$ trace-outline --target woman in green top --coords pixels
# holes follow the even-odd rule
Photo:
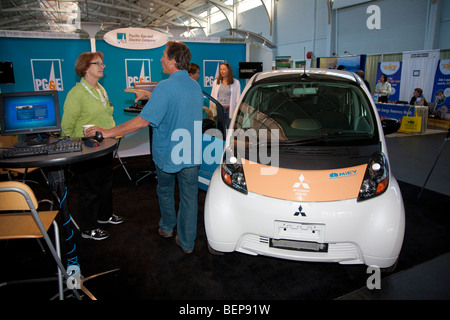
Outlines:
[[[61,125],[63,134],[70,137],[84,137],[83,125],[94,125],[106,128],[111,128],[115,126],[115,122],[113,118],[113,109],[105,89],[98,82],[103,76],[105,66],[103,63],[104,57],[101,52],[85,52],[80,55],[75,64],[75,71],[82,80],[68,92],[64,105],[64,111]],[[108,223],[117,224],[123,222],[123,218],[112,214],[112,179],[113,155],[111,153],[103,157],[78,163],[73,166],[74,171],[78,174],[79,194],[79,213],[83,238],[102,240],[108,237],[109,233],[99,227],[99,223]]]

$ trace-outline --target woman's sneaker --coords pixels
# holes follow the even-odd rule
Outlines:
[[[103,224],[119,224],[123,222],[124,220],[124,218],[116,215],[115,214],[111,214],[113,215],[107,220],[97,220],[98,223]]]
[[[99,240],[103,240],[109,237],[110,235],[110,233],[109,232],[98,228],[99,229],[96,229],[88,231],[83,231],[81,235],[82,235],[82,237],[86,239]]]

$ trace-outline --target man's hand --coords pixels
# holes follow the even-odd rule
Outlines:
[[[106,129],[96,126],[92,127],[91,127],[86,130],[86,137],[94,137],[97,131],[101,132],[104,138],[110,138],[112,137],[108,135],[109,131],[110,130]]]
[[[143,128],[148,127],[150,123],[139,116],[136,117],[122,124],[117,126],[110,129],[105,129],[97,126],[91,127],[86,130],[86,136],[91,137],[95,136],[96,131],[101,132],[104,138],[114,138],[118,136],[124,136],[131,133],[135,132]]]

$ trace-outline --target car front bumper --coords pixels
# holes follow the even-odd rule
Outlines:
[[[212,178],[205,201],[205,227],[209,245],[216,251],[225,252],[236,251],[253,255],[262,255],[291,260],[323,262],[338,262],[344,264],[364,264],[387,268],[396,262],[402,246],[405,224],[404,206],[397,181],[392,177],[387,191],[378,197],[360,202],[355,199],[327,202],[298,202],[272,198],[253,193],[243,194],[232,189],[222,182],[219,170],[216,170]]]

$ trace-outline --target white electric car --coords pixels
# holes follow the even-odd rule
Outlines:
[[[352,73],[323,69],[290,69],[259,73],[251,78],[243,91],[240,104],[234,115],[227,133],[222,161],[212,176],[205,202],[205,226],[209,249],[213,253],[238,252],[254,255],[262,255],[299,261],[336,262],[343,264],[361,264],[389,268],[396,263],[402,246],[405,226],[404,205],[398,184],[390,170],[384,134],[395,132],[400,127],[396,120],[380,120],[374,103],[362,79]]]

